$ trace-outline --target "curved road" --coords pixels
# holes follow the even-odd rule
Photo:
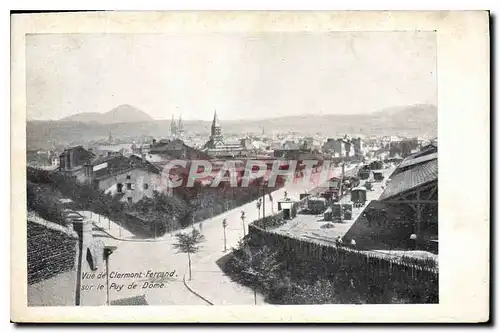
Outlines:
[[[154,242],[120,241],[109,238],[102,238],[106,245],[116,245],[117,249],[111,256],[109,262],[109,271],[123,273],[158,272],[175,272],[173,278],[153,279],[149,277],[110,279],[110,285],[115,284],[110,290],[110,301],[144,294],[149,305],[208,305],[208,303],[188,290],[183,283],[183,277],[187,270],[187,254],[176,253],[172,245],[175,241],[175,237],[171,234],[166,234],[162,239]],[[254,304],[254,295],[251,289],[237,284],[224,275],[216,262],[225,255],[230,253],[232,247],[236,247],[243,234],[243,226],[241,218],[241,210],[245,211],[245,234],[248,230],[247,225],[258,218],[259,214],[256,205],[256,200],[217,216],[194,225],[204,234],[205,240],[199,252],[192,256],[193,268],[193,276],[190,282],[186,273],[186,282],[191,288],[216,305],[227,304],[238,305],[249,305]],[[270,202],[268,194],[265,198],[266,215],[270,215],[272,211],[277,212],[277,202],[284,197],[284,191],[291,199],[298,200],[299,194],[312,189],[318,185],[314,182],[301,182],[290,184],[283,188],[273,192],[273,203]],[[82,291],[82,305],[95,305],[102,304],[104,290]],[[222,221],[225,217],[229,223],[226,229],[227,245],[227,252],[224,254]],[[156,282],[160,285],[163,281],[163,287],[150,289],[146,282]],[[340,174],[340,168],[330,170],[329,177]],[[264,304],[263,296],[258,295],[256,304]],[[97,222],[97,215],[92,212],[92,220]],[[90,218],[90,212],[80,212],[84,215]],[[181,231],[190,231],[193,227],[191,226]],[[127,232],[123,231],[122,237],[127,237]],[[99,282],[105,284],[106,280],[102,278]],[[133,281],[138,286],[132,287]],[[107,221],[102,224],[107,227]],[[104,272],[104,267],[98,270]],[[112,229],[118,227],[114,225]],[[85,279],[82,284],[86,283]]]

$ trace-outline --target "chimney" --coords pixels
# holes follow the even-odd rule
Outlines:
[[[145,153],[141,153],[141,158],[143,163],[146,163],[147,162],[146,155]]]

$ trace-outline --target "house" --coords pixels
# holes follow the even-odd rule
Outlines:
[[[91,160],[97,156],[90,151],[86,149],[81,146],[76,146],[65,149],[59,156],[59,171],[67,175],[76,177],[83,173],[83,166],[90,160]]]
[[[300,155],[301,149],[300,145],[291,140],[285,140],[279,148],[274,150],[273,156],[276,158],[281,158],[291,160],[298,160]]]
[[[362,160],[363,156],[363,142],[361,138],[359,137],[355,138],[354,137],[351,141],[354,152],[353,156],[357,159],[360,160]]]
[[[137,202],[145,196],[153,197],[153,191],[170,193],[166,183],[161,180],[161,169],[150,163],[144,157],[139,157],[135,155],[128,157],[118,154],[109,153],[105,156],[97,156],[81,146],[65,149],[60,155],[60,161],[59,172],[74,178],[80,183],[90,185],[113,195],[121,195],[122,201],[133,202]]]
[[[162,181],[161,170],[151,163],[142,158],[135,155],[128,157],[120,155],[112,155],[102,158],[96,159],[85,165],[85,181],[92,186],[112,195],[117,195],[121,196],[121,200],[131,203],[139,201],[145,196],[152,197],[155,191],[169,193],[172,191],[168,188],[167,183]]]
[[[51,170],[57,168],[59,164],[59,158],[56,152],[49,150],[33,150],[29,149],[26,156],[28,165],[33,167]]]

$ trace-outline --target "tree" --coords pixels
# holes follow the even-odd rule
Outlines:
[[[253,248],[248,245],[240,241],[240,249],[237,255],[234,256],[234,263],[235,267],[241,274],[241,278],[248,284],[252,285],[254,290],[254,301],[256,305],[256,288],[259,283],[266,289],[273,289],[271,285],[277,281],[280,269],[284,263],[277,260],[277,252],[271,250],[269,247],[265,246],[257,248]]]
[[[205,240],[205,238],[198,229],[193,228],[191,232],[183,233],[179,233],[174,236],[177,238],[177,243],[173,243],[173,247],[178,250],[178,253],[187,253],[188,257],[189,273],[189,281],[192,277],[191,266],[191,254],[198,252],[200,248],[200,244]]]

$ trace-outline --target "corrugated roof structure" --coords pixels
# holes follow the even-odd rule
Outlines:
[[[438,159],[436,158],[429,161],[416,165],[410,169],[402,172],[392,177],[390,182],[388,182],[386,188],[379,198],[379,200],[384,200],[388,199],[433,181],[437,181],[438,177]]]
[[[437,159],[438,155],[437,151],[436,153],[432,153],[428,155],[425,155],[407,160],[406,158],[398,167],[399,168],[403,168],[414,165],[429,161],[435,159]]]

